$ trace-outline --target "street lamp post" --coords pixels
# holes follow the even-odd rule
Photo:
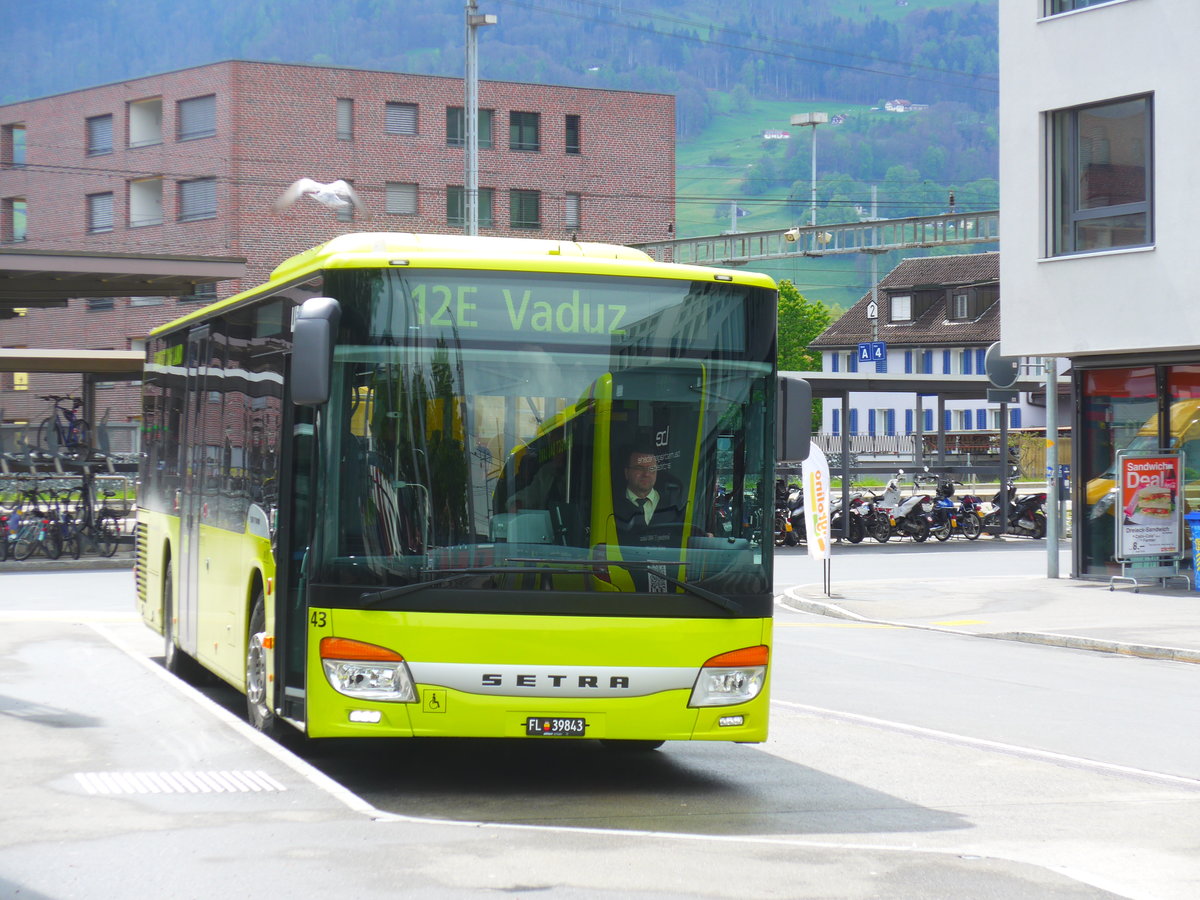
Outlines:
[[[825,124],[829,122],[828,113],[818,112],[794,114],[790,121],[793,126],[812,126],[811,163],[811,218],[810,223],[813,227],[817,224],[816,215],[816,126],[820,124]]]
[[[477,60],[477,28],[497,23],[497,16],[479,14],[476,0],[466,0],[466,37],[464,125],[465,137],[464,172],[464,225],[466,235],[478,235],[478,83]]]

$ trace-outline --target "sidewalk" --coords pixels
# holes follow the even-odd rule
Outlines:
[[[833,582],[828,598],[820,584],[797,585],[781,594],[782,603],[800,611],[863,621],[1162,659],[1200,663],[1200,592],[1178,586],[1141,585],[1136,594],[1129,584],[1110,591],[1108,583],[1025,575],[976,578],[884,580]]]

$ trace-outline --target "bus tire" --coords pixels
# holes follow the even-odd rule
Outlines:
[[[166,562],[166,571],[163,582],[163,609],[164,669],[189,684],[199,684],[205,681],[205,672],[197,661],[190,656],[176,644],[172,619],[175,607],[175,598],[174,579],[169,557]]]
[[[267,674],[266,651],[263,645],[266,629],[265,598],[260,588],[254,598],[249,628],[245,679],[247,719],[254,728],[273,738],[279,738],[279,722],[271,706]]]

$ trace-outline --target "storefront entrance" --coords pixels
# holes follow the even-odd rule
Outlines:
[[[1115,466],[1118,450],[1145,451],[1172,449],[1184,451],[1183,482],[1180,488],[1185,512],[1200,510],[1200,365],[1147,362],[1136,366],[1088,368],[1076,361],[1075,374],[1077,396],[1073,470],[1078,473],[1074,487],[1073,508],[1075,571],[1082,576],[1110,576],[1120,571],[1115,559]]]

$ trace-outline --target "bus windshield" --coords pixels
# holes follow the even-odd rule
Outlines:
[[[759,499],[771,496],[770,429],[774,428],[774,291],[721,282],[495,271],[361,269],[326,271],[325,291],[343,306],[328,403],[315,423],[311,485],[316,515],[305,571],[309,584],[340,585],[344,604],[431,610],[492,608],[526,612],[552,603],[555,614],[620,612],[636,594],[638,615],[761,615],[770,595],[770,524]]]

